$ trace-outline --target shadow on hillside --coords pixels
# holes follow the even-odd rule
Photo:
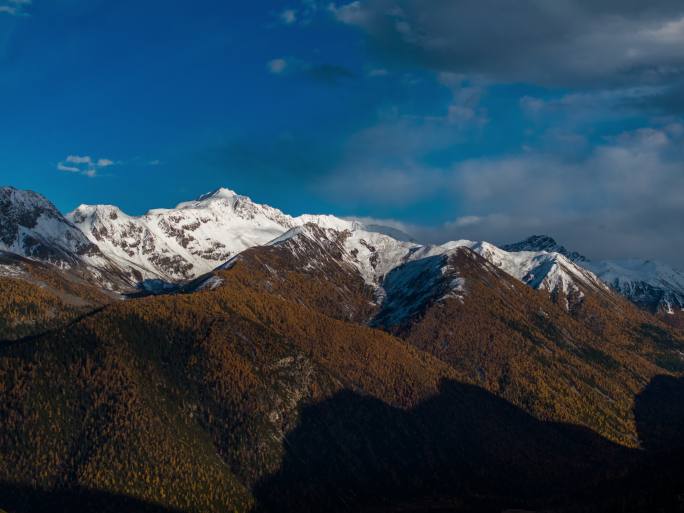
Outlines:
[[[623,478],[605,482],[598,486],[586,491],[578,497],[573,497],[573,506],[560,510],[575,513],[613,512],[627,513],[684,512],[684,430],[684,378],[663,375],[654,377],[651,381],[636,398],[634,410],[637,429],[643,449],[639,454],[638,465]]]
[[[635,402],[635,415],[639,437],[644,448],[650,451],[659,451],[684,448],[684,378],[677,378],[670,376],[656,376],[639,395]]]
[[[178,511],[125,496],[81,488],[55,491],[44,491],[26,486],[9,483],[0,483],[0,510],[4,510],[8,513],[181,513]]]
[[[41,332],[32,334],[18,339],[12,339],[0,340],[0,349],[5,348],[10,348],[14,346],[21,346],[33,341],[37,340],[50,334],[55,333],[75,325],[88,318],[96,315],[106,309],[108,305],[104,305],[93,309],[74,318],[73,318],[64,324]]]
[[[393,505],[410,504],[425,498],[456,497],[466,501],[451,511],[499,511],[509,508],[520,508],[537,501],[592,486],[604,479],[624,475],[626,466],[635,459],[636,452],[611,443],[585,428],[539,421],[513,405],[478,387],[444,380],[438,394],[408,412],[375,399],[344,390],[326,401],[303,409],[299,426],[285,438],[286,453],[280,471],[259,483],[255,491],[259,512],[354,511],[365,510],[392,511]]]
[[[159,279],[145,279],[139,283],[136,290],[125,294],[126,299],[134,299],[167,294],[172,294],[182,290],[182,286],[176,283],[169,282]]]
[[[630,450],[612,443],[583,427],[541,421],[479,387],[443,380],[438,394],[407,411],[345,389],[326,401],[303,408],[299,424],[283,441],[286,452],[279,471],[255,485],[256,512],[445,512],[527,510],[559,511],[576,513],[684,511],[684,453],[681,430],[684,420],[684,380],[658,375],[636,399],[635,407],[637,427],[647,451]],[[174,511],[127,497],[82,489],[48,492],[5,483],[0,485],[0,508],[12,513],[102,512],[107,513],[170,513]]]

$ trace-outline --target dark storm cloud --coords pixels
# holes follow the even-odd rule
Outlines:
[[[664,83],[684,74],[684,2],[661,0],[652,2],[605,0],[565,0],[557,1],[523,0],[514,2],[497,0],[364,0],[330,7],[339,21],[362,28],[366,32],[374,48],[388,59],[443,71],[481,75],[497,81],[522,82],[550,85],[598,87]]]
[[[635,98],[633,102],[627,102],[628,106],[647,110],[657,115],[676,116],[680,116],[684,115],[684,83],[677,83],[666,88],[660,94],[639,98]]]
[[[424,124],[410,123],[406,131],[395,135],[394,141],[419,141],[419,147],[409,149],[393,167],[375,165],[383,160],[373,143],[355,150],[342,175],[356,179],[334,181],[335,191],[352,182],[356,187],[345,189],[348,198],[357,190],[382,189],[378,182],[404,184],[396,193],[402,202],[422,200],[450,193],[461,217],[436,228],[396,224],[423,240],[435,242],[461,238],[483,239],[502,244],[536,233],[547,233],[593,258],[644,257],[659,258],[684,269],[684,243],[680,225],[684,215],[684,79],[684,3],[680,0],[359,0],[335,4],[329,8],[338,21],[363,31],[376,60],[389,68],[416,67],[436,72],[444,85],[475,81],[482,91],[498,84],[543,86],[538,96],[522,96],[518,104],[525,117],[519,130],[529,129],[529,143],[507,155],[496,154],[437,168],[424,165],[421,155],[429,154],[430,144],[442,144]],[[454,136],[452,113],[479,113],[479,99],[469,104],[457,93],[464,86],[456,87],[448,117],[433,131]],[[493,127],[502,119],[491,107],[479,117]],[[368,162],[383,173],[349,173],[346,169],[358,169]],[[477,116],[460,117],[471,125]],[[635,131],[636,122],[645,128]]]

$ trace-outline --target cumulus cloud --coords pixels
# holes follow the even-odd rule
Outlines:
[[[684,214],[684,4],[679,0],[565,0],[561,2],[482,0],[348,0],[330,5],[329,13],[341,23],[359,30],[366,38],[375,66],[395,70],[428,70],[452,93],[442,115],[430,118],[384,120],[352,137],[346,156],[328,181],[344,197],[358,197],[360,202],[384,201],[397,204],[433,201],[452,202],[460,216],[436,228],[402,226],[408,231],[433,242],[456,238],[489,239],[497,243],[511,242],[534,233],[548,233],[592,257],[658,257],[684,268],[684,242],[679,225]],[[500,137],[499,123],[519,130],[519,151],[508,149],[503,157],[492,145],[481,142],[489,136]],[[459,161],[459,147],[470,155],[466,143],[484,148],[482,157]],[[389,194],[383,195],[382,184],[387,184]]]
[[[58,163],[56,167],[60,171],[78,174],[90,177],[94,177],[98,175],[98,172],[105,168],[115,165],[115,162],[106,158],[101,158],[95,159],[90,156],[69,155],[62,161]]]
[[[414,141],[417,147],[401,150],[403,139],[398,139],[383,148],[388,151],[393,143],[400,159],[395,167],[380,167],[380,162],[369,158],[362,159],[356,170],[336,174],[326,183],[349,202],[402,205],[429,200],[442,194],[450,197],[461,215],[439,226],[425,226],[392,220],[374,220],[375,224],[390,226],[409,233],[419,240],[434,243],[463,238],[489,241],[500,244],[512,242],[537,233],[548,234],[592,258],[657,258],[684,269],[684,241],[680,235],[684,209],[684,126],[678,122],[657,127],[632,130],[606,139],[582,157],[566,158],[556,153],[533,149],[504,157],[470,159],[445,169],[424,168],[412,156],[427,148],[427,142]],[[361,137],[364,144],[386,140],[392,130],[384,127]]]

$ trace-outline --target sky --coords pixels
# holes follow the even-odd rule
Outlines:
[[[151,208],[168,207],[223,186],[292,214],[323,213],[357,217],[397,227],[428,243],[467,238],[503,244],[534,234],[546,234],[592,258],[654,258],[684,269],[684,3],[680,0],[350,0],[224,1],[0,0],[0,183],[43,193],[65,213],[83,202],[115,204],[130,214],[141,214]]]

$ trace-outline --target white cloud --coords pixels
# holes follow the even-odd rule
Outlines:
[[[26,9],[32,3],[31,0],[0,0],[0,14],[8,14],[14,16],[23,16],[27,15],[25,8]]]
[[[400,120],[373,127],[357,135],[347,148],[348,156],[319,186],[318,190],[331,198],[343,198],[344,205],[392,205],[399,208],[436,198],[451,198],[457,216],[438,227],[413,225],[391,220],[377,220],[377,224],[392,226],[411,234],[419,241],[436,242],[463,238],[490,241],[497,244],[513,242],[534,234],[548,234],[592,258],[657,258],[684,269],[684,238],[680,237],[684,205],[684,124],[674,123],[631,130],[604,140],[600,145],[576,155],[530,147],[525,151],[493,158],[476,158],[440,168],[423,165],[419,156],[445,144],[439,139],[442,129],[434,130],[430,124],[418,124]]]
[[[99,171],[105,168],[115,165],[115,162],[106,158],[101,158],[95,159],[90,156],[72,155],[68,155],[64,160],[58,163],[56,167],[59,171],[78,174],[89,177],[93,177],[97,176]]]
[[[295,10],[291,9],[286,9],[281,13],[280,18],[282,22],[288,25],[294,24],[297,20],[297,13]]]
[[[339,7],[334,4],[330,4],[329,9],[332,12],[336,19],[343,23],[354,25],[363,26],[370,20],[370,17],[359,1],[354,1],[348,4],[339,6]]]
[[[267,67],[270,72],[274,74],[282,74],[286,69],[288,65],[287,61],[282,58],[278,58],[272,60],[267,63]]]
[[[88,164],[88,165],[92,164],[92,160],[91,157],[87,156],[83,156],[69,155],[66,159],[65,161],[69,163],[78,164]]]
[[[57,169],[61,171],[68,172],[80,173],[81,169],[77,167],[69,166],[66,165],[61,162],[57,164]]]
[[[450,123],[463,128],[473,127],[478,128],[484,127],[489,121],[488,113],[486,109],[481,106],[480,102],[485,90],[486,83],[476,80],[468,79],[463,75],[445,72],[438,75],[439,82],[450,89],[452,93],[452,101],[448,108],[447,119]]]

